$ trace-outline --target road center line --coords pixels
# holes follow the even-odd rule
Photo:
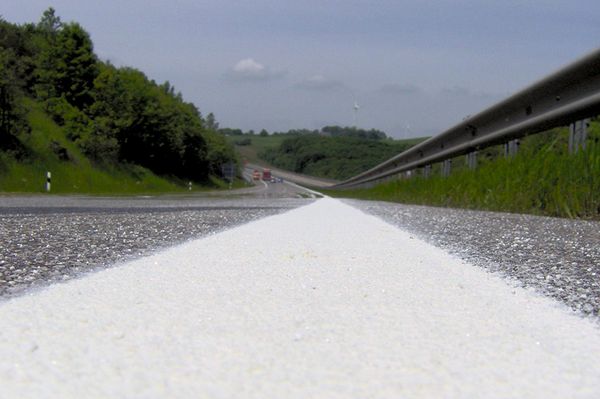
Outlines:
[[[172,248],[162,252],[0,304],[0,386],[5,397],[79,397],[83,396],[162,397],[283,397],[290,398],[325,397],[587,397],[600,391],[600,330],[592,323],[568,312],[565,306],[526,290],[511,286],[500,278],[461,261],[395,227],[327,197],[312,204]]]

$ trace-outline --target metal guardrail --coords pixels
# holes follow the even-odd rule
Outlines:
[[[429,139],[356,176],[331,187],[332,188],[347,188],[377,181],[399,173],[412,170],[498,144],[560,126],[564,126],[575,121],[600,114],[600,48],[504,100],[448,129],[440,134]]]

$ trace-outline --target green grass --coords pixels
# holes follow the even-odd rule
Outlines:
[[[453,171],[449,177],[441,177],[437,165],[430,177],[415,176],[390,182],[368,189],[329,191],[329,195],[375,200],[382,200],[414,204],[514,212],[574,218],[600,219],[600,124],[593,121],[589,132],[590,138],[586,149],[573,155],[567,153],[568,133],[566,129],[559,129],[526,138],[522,142],[518,155],[513,158],[503,158],[501,148],[493,148],[483,151],[478,160],[480,165],[474,170],[466,169],[464,157],[453,159]]]
[[[46,172],[50,171],[52,175],[51,193],[114,194],[122,195],[133,194],[179,192],[188,191],[188,182],[179,179],[159,177],[147,169],[136,165],[126,165],[99,167],[93,164],[80,150],[76,144],[66,138],[63,129],[56,125],[44,111],[40,103],[26,99],[25,104],[28,110],[28,120],[32,132],[21,134],[21,141],[29,151],[29,155],[19,161],[0,151],[0,192],[27,193],[45,193]],[[217,178],[213,178],[210,187],[193,184],[193,191],[205,191],[209,189],[222,188],[227,185]],[[68,151],[70,160],[61,160],[50,147],[53,141]]]
[[[235,145],[236,150],[239,154],[243,161],[248,161],[246,162],[265,164],[266,162],[258,157],[258,154],[264,151],[265,149],[278,147],[282,141],[289,137],[289,135],[276,135],[263,136],[257,135],[251,136],[246,135],[242,136],[229,136],[228,138],[232,143],[243,138],[251,138],[251,144],[246,146]]]
[[[292,135],[274,135],[264,136],[256,135],[252,136],[246,135],[241,136],[228,136],[228,140],[233,143],[241,139],[250,138],[252,144],[243,146],[235,145],[235,149],[242,160],[252,163],[257,163],[265,166],[274,167],[271,163],[259,157],[259,154],[263,153],[268,149],[274,149],[279,147],[283,141],[294,136]],[[426,139],[425,137],[420,137],[418,138],[414,138],[397,140],[389,138],[385,141],[392,143],[396,143],[400,142],[409,144],[411,146],[415,145]]]

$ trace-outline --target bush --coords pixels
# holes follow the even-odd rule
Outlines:
[[[234,141],[234,144],[238,146],[248,146],[252,144],[252,142],[251,138],[243,138]]]

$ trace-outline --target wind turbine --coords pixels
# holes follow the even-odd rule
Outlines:
[[[412,131],[411,130],[410,125],[411,124],[407,123],[405,128],[405,132],[404,136],[406,136],[403,138],[407,139]]]
[[[357,113],[360,107],[359,106],[356,100],[355,99],[353,108],[354,112],[354,126],[356,129],[357,125]]]

